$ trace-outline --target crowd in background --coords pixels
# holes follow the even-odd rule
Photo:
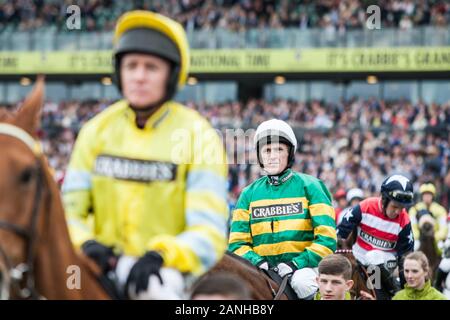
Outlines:
[[[380,8],[382,27],[398,27],[404,29],[422,25],[447,26],[450,15],[450,2],[442,0],[383,0],[379,1],[363,0],[285,0],[278,1],[270,0],[141,0],[123,1],[101,0],[66,0],[62,1],[50,0],[18,0],[16,1],[0,1],[0,30],[7,26],[19,30],[33,30],[48,26],[55,26],[64,31],[66,27],[66,20],[74,11],[67,12],[67,8],[72,5],[80,7],[82,30],[91,31],[112,30],[116,19],[124,12],[130,9],[142,9],[155,11],[176,19],[189,30],[196,29],[212,29],[219,28],[237,31],[253,28],[284,28],[288,27],[297,28],[332,28],[340,31],[364,27],[367,19],[366,9],[369,5],[377,4]]]
[[[347,101],[342,100],[336,103],[326,103],[316,100],[305,102],[280,99],[271,102],[257,99],[250,100],[246,103],[236,102],[214,104],[186,102],[188,107],[196,110],[208,118],[214,126],[220,131],[228,153],[229,169],[229,197],[230,205],[234,204],[242,189],[260,175],[260,169],[256,162],[252,141],[252,131],[262,121],[272,118],[284,119],[293,126],[299,142],[294,169],[298,171],[323,179],[332,193],[340,189],[361,188],[366,192],[366,196],[377,194],[382,181],[388,174],[395,172],[404,174],[414,180],[415,191],[422,182],[433,181],[439,190],[438,201],[448,208],[450,203],[450,103],[440,105],[423,103],[413,104],[404,100],[387,102],[374,99],[363,100],[355,98]],[[41,140],[50,165],[55,170],[55,177],[61,184],[75,139],[80,128],[86,121],[109,105],[109,101],[94,101],[68,101],[60,103],[46,102],[43,110]],[[239,128],[248,133],[247,137],[238,135],[239,131],[232,131]],[[235,134],[231,140],[226,130],[230,133]]]
[[[221,129],[224,134],[227,128],[256,128],[262,121],[273,118],[285,120],[293,126],[299,141],[294,169],[323,179],[328,187],[333,193],[342,188],[346,190],[357,187],[366,191],[366,196],[377,194],[382,181],[389,174],[395,172],[404,174],[414,180],[416,191],[422,182],[433,181],[441,192],[439,198],[446,206],[450,205],[450,140],[449,136],[450,122],[450,104],[426,104],[422,102],[414,104],[404,100],[386,102],[372,98],[365,100],[353,98],[347,101],[342,100],[337,103],[326,103],[316,100],[305,102],[280,99],[271,102],[262,100],[250,100],[245,104],[238,102],[211,105],[199,103],[187,103],[188,106],[207,116],[215,127]],[[233,200],[239,195],[242,188],[259,176],[260,170],[256,163],[254,150],[250,139],[226,139],[228,154],[235,157],[230,165],[230,194]],[[246,159],[246,165],[235,159]]]

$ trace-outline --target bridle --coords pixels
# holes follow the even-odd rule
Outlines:
[[[7,288],[0,288],[0,298],[4,298],[8,299],[11,289],[15,289],[19,298],[26,299],[37,299],[41,298],[37,291],[35,286],[34,269],[36,235],[36,229],[43,192],[42,184],[43,178],[43,174],[41,158],[42,154],[39,143],[24,130],[14,125],[4,123],[0,123],[0,134],[7,135],[15,138],[26,144],[36,157],[36,178],[34,199],[31,214],[31,221],[27,228],[0,219],[0,229],[10,231],[25,240],[26,246],[26,261],[14,266],[10,259],[0,244],[0,258],[5,262],[7,271],[6,277],[3,281],[8,280]],[[21,283],[25,283],[23,288]]]

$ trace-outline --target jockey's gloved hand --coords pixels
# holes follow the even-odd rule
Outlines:
[[[261,262],[256,265],[259,268],[265,270],[269,270],[269,265],[267,261],[263,260]]]
[[[129,292],[130,286],[133,285],[135,286],[135,294],[138,295],[142,291],[146,291],[148,287],[149,281],[149,277],[152,275],[156,275],[162,285],[163,281],[160,274],[160,270],[163,264],[163,259],[160,254],[155,251],[148,251],[137,261],[131,269],[127,279],[126,286],[126,292]]]
[[[104,274],[113,269],[114,262],[117,257],[113,251],[113,247],[109,247],[104,245],[100,243],[95,240],[88,240],[82,244],[81,248],[84,254],[96,262],[96,263],[101,269]]]
[[[292,262],[288,262],[286,263],[279,263],[276,268],[277,273],[282,277],[287,276],[285,275],[291,274],[298,269],[297,268]]]

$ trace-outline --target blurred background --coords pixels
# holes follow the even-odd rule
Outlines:
[[[356,0],[286,0],[282,1],[216,0],[121,1],[101,0],[71,1],[41,0],[0,1],[0,107],[12,109],[19,107],[32,85],[37,73],[42,72],[48,74],[41,139],[57,182],[62,183],[73,144],[82,124],[120,97],[111,79],[111,56],[113,28],[116,20],[123,12],[133,9],[152,10],[176,19],[186,27],[192,55],[190,76],[187,85],[175,99],[206,116],[217,129],[224,131],[228,128],[254,129],[260,122],[274,117],[285,120],[293,126],[299,142],[294,169],[321,178],[333,194],[345,194],[350,188],[361,188],[365,196],[376,195],[385,176],[394,172],[404,174],[413,180],[416,191],[422,182],[433,182],[437,188],[436,200],[448,210],[450,203],[450,5],[450,1],[401,0],[370,1]],[[229,203],[232,208],[242,189],[261,174],[257,165],[231,163],[229,167]],[[230,156],[249,159],[255,156],[251,145],[238,138],[225,143]],[[366,11],[371,4],[379,8],[373,13]]]

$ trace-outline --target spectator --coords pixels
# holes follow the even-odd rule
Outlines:
[[[198,1],[175,0],[177,1],[143,1],[130,5],[136,9],[150,10],[160,13],[180,22],[188,30],[216,27],[235,31],[241,28],[255,28],[259,26],[263,27],[284,28],[291,27],[303,29],[308,28],[327,27],[332,34],[337,30],[364,28],[366,19],[365,12],[371,2],[350,0],[332,1],[285,1],[278,2],[268,1],[237,1],[225,2],[220,0]],[[0,4],[0,28],[7,25],[23,31],[56,25],[62,31],[66,31],[66,16],[60,12],[67,12],[67,7],[72,4],[70,1],[58,2],[47,0],[43,1],[24,0],[20,1],[5,1]],[[418,4],[411,0],[379,2],[382,27],[399,27],[404,30],[416,25],[422,26],[431,24],[444,27],[447,25],[447,12],[446,5],[441,2],[429,3],[421,0]],[[90,31],[109,31],[113,29],[115,20],[122,14],[131,8],[128,3],[96,0],[91,1],[78,1],[77,5],[86,18],[82,22],[82,29]]]
[[[241,278],[236,275],[225,272],[217,273],[208,274],[202,277],[192,286],[191,293],[191,300],[251,300],[251,293],[249,288]]]
[[[318,284],[319,288],[314,300],[349,300],[351,299],[349,291],[352,287],[354,283],[351,278],[352,272],[352,267],[350,261],[342,255],[338,254],[332,254],[322,259],[318,266],[318,275],[316,280]]]
[[[400,101],[387,101],[371,98],[365,100],[352,98],[334,103],[327,103],[320,101],[300,101],[280,99],[272,101],[265,101],[261,99],[251,99],[245,103],[238,101],[219,103],[196,103],[189,101],[185,104],[210,119],[214,127],[224,132],[228,128],[254,128],[259,123],[272,117],[283,117],[302,137],[295,158],[294,169],[312,175],[318,175],[334,194],[340,188],[347,190],[357,187],[363,190],[366,196],[373,196],[388,171],[397,170],[409,175],[417,191],[422,183],[431,182],[436,186],[437,192],[434,200],[448,209],[450,202],[450,136],[448,131],[450,119],[449,104],[438,105],[421,102],[414,104],[407,102],[407,126],[400,129],[395,127],[394,114],[403,107]],[[63,177],[75,138],[82,125],[112,102],[103,100],[64,101],[57,104],[47,100],[44,106],[41,137],[45,153],[58,176]],[[240,192],[240,188],[259,178],[260,172],[249,146],[244,146],[244,140],[228,141],[226,147],[229,154],[235,153],[236,159],[249,159],[234,168],[229,177],[229,190],[232,198],[236,198]],[[319,130],[313,124],[320,108],[333,119],[333,128]],[[432,127],[430,121],[433,111],[436,119],[442,119]],[[14,105],[4,105],[12,110]],[[380,118],[384,113],[384,121]],[[420,126],[414,127],[420,121]]]
[[[405,257],[404,268],[405,277],[407,282],[404,289],[397,292],[393,299],[394,300],[448,300],[445,296],[437,290],[431,286],[429,275],[430,270],[428,260],[424,253],[420,251],[412,252]]]

